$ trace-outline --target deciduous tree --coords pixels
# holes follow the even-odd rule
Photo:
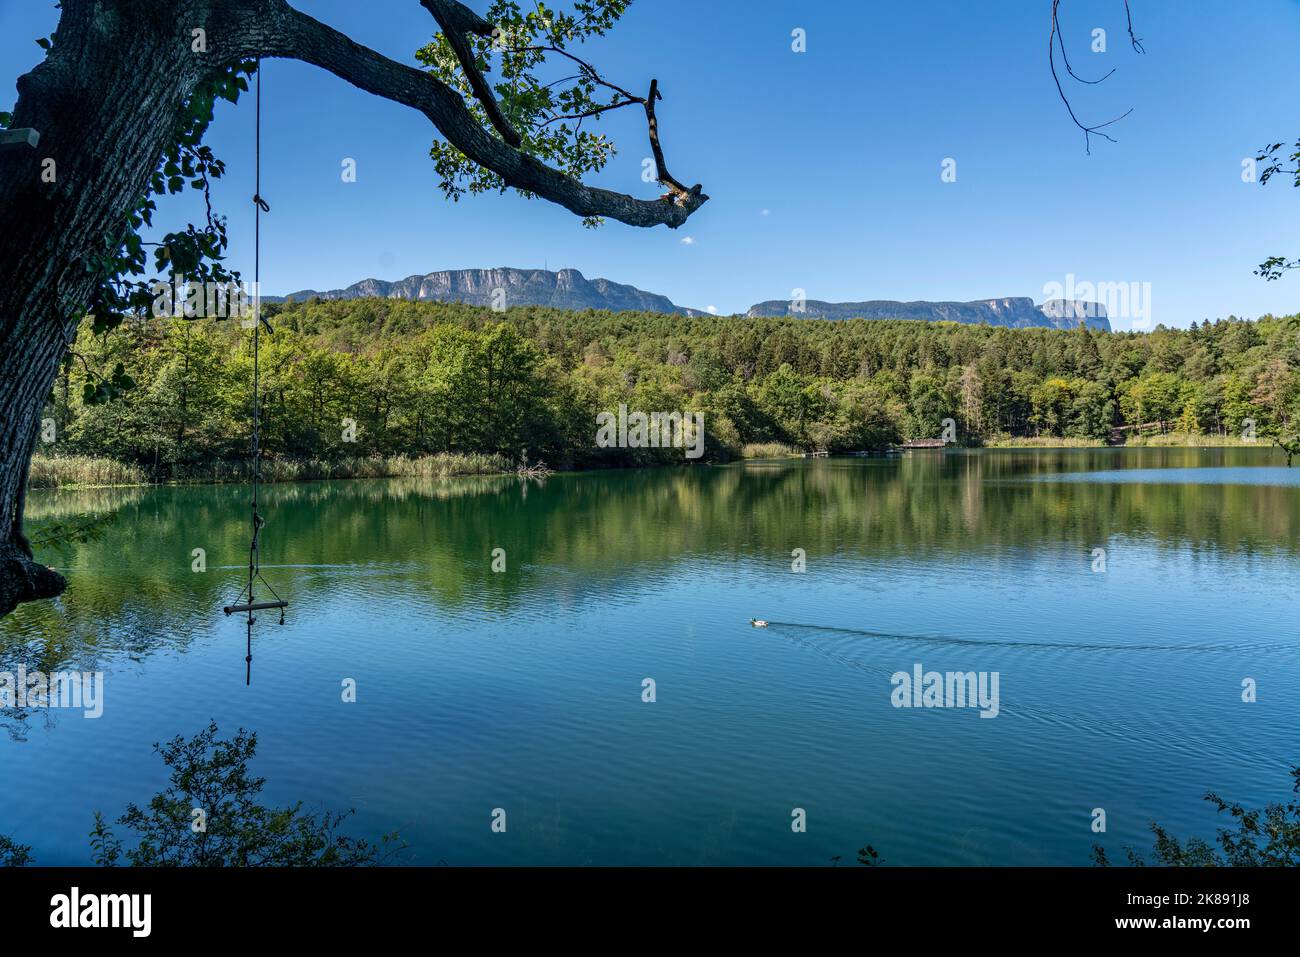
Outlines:
[[[40,134],[36,149],[25,146],[0,153],[0,517],[0,615],[22,602],[57,595],[65,585],[60,575],[34,560],[22,531],[25,485],[40,412],[79,324],[87,317],[106,329],[130,312],[147,310],[154,298],[143,279],[152,247],[154,267],[168,277],[229,278],[220,261],[227,249],[224,223],[218,216],[165,237],[150,248],[140,232],[150,224],[157,196],[192,186],[203,189],[225,169],[202,142],[217,99],[237,100],[259,59],[289,57],[321,68],[368,92],[410,107],[426,115],[440,137],[432,153],[446,193],[508,187],[558,204],[588,221],[610,218],[636,227],[681,226],[707,199],[699,185],[687,187],[668,172],[655,113],[661,94],[655,80],[640,94],[608,80],[574,48],[613,26],[629,0],[575,0],[572,13],[521,12],[518,5],[497,0],[483,17],[455,0],[422,0],[440,32],[422,54],[427,71],[392,61],[280,0],[64,0],[46,60],[18,80],[17,106],[0,123]],[[622,107],[644,111],[661,197],[647,200],[585,184],[578,177],[605,165],[610,144],[582,124]],[[548,87],[536,73],[547,58],[559,58],[572,68],[569,83]],[[501,78],[494,84],[487,79],[495,65]]]

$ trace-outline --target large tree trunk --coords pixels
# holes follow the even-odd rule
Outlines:
[[[38,130],[38,147],[0,153],[0,616],[22,602],[58,595],[66,585],[61,575],[34,561],[22,531],[22,503],[38,421],[82,309],[99,278],[94,271],[95,258],[115,248],[125,236],[126,218],[142,196],[163,152],[174,140],[179,108],[196,83],[213,69],[190,49],[192,28],[212,26],[214,3],[160,2],[156,0],[66,0],[49,58],[17,82],[19,94],[11,126]]]

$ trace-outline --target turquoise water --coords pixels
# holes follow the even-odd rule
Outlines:
[[[38,864],[86,863],[93,810],[114,817],[163,788],[166,773],[151,744],[217,721],[223,732],[256,729],[268,801],[358,812],[345,829],[369,838],[397,828],[409,846],[400,859],[411,864],[826,864],[871,843],[888,864],[1088,864],[1091,844],[1150,846],[1150,819],[1178,834],[1212,836],[1217,818],[1201,796],[1210,789],[1253,806],[1289,796],[1289,766],[1300,761],[1300,640],[1295,611],[1300,513],[1297,476],[1265,449],[993,451],[554,476],[541,483],[505,478],[314,483],[270,488],[266,577],[292,602],[283,628],[269,612],[256,631],[251,685],[245,686],[244,626],[219,612],[237,593],[246,546],[245,491],[230,486],[33,494],[33,519],[119,509],[104,540],[49,557],[73,582],[61,601],[26,608],[0,623],[0,667],[103,669],[105,714],[0,712],[0,832],[32,846]],[[986,720],[973,708],[894,708],[891,674],[923,670],[999,673],[999,715]],[[507,810],[507,833],[491,832],[492,809]],[[1092,833],[1092,810],[1107,810],[1107,834]],[[791,831],[792,809],[806,810],[807,833]],[[193,548],[206,549],[207,572],[191,571]],[[1257,681],[1258,701],[1242,702],[1242,679]],[[341,682],[356,680],[357,702],[342,702]],[[506,571],[492,572],[492,549],[505,549]],[[656,701],[642,702],[643,679],[655,680]]]

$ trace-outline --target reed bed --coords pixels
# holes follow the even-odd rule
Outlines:
[[[139,467],[107,458],[80,456],[49,457],[37,455],[32,460],[28,483],[30,488],[96,487],[144,485],[149,483],[147,472]]]
[[[413,478],[443,478],[452,476],[495,474],[510,471],[513,465],[505,457],[495,454],[467,453],[438,453],[424,456],[376,456],[347,458],[334,461],[267,458],[262,463],[262,480],[270,483],[320,480],[400,477]],[[195,484],[239,483],[248,480],[248,463],[240,460],[220,460],[172,470],[169,474],[155,477],[140,467],[103,458],[38,456],[33,459],[29,482],[31,488],[106,487],[151,484],[156,479],[166,483]]]
[[[742,457],[746,459],[793,457],[799,455],[798,451],[783,443],[777,442],[747,443],[742,450]]]

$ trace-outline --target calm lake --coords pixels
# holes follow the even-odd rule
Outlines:
[[[255,631],[251,686],[245,686],[245,626],[219,609],[238,595],[247,546],[247,490],[234,486],[33,493],[28,511],[33,520],[120,508],[120,518],[101,541],[45,556],[71,576],[66,596],[0,620],[0,670],[103,670],[104,713],[0,711],[0,832],[32,846],[37,864],[87,864],[93,811],[112,818],[164,788],[166,773],[151,744],[217,722],[223,733],[256,729],[266,801],[357,812],[344,830],[368,838],[396,829],[410,845],[400,860],[417,864],[827,864],[871,843],[887,864],[1089,864],[1091,844],[1149,846],[1153,818],[1179,836],[1212,836],[1217,816],[1201,798],[1208,789],[1253,806],[1290,797],[1289,767],[1300,762],[1300,644],[1295,603],[1300,572],[1300,472],[1264,449],[991,451],[561,475],[526,484],[512,476],[444,481],[387,480],[281,485],[266,489],[265,576],[291,603],[284,627],[267,611]],[[998,673],[997,718],[973,708],[895,708],[891,674],[924,670]],[[492,809],[507,810],[507,833],[491,832]],[[1106,809],[1107,834],[1092,833],[1093,808]],[[791,830],[793,808],[806,810],[807,833]],[[1242,702],[1244,678],[1256,679],[1258,700]],[[206,550],[207,572],[192,571],[194,548]],[[341,700],[347,678],[356,680],[356,703]],[[643,679],[655,681],[655,702],[642,701]],[[496,548],[505,549],[505,572],[491,570]]]

